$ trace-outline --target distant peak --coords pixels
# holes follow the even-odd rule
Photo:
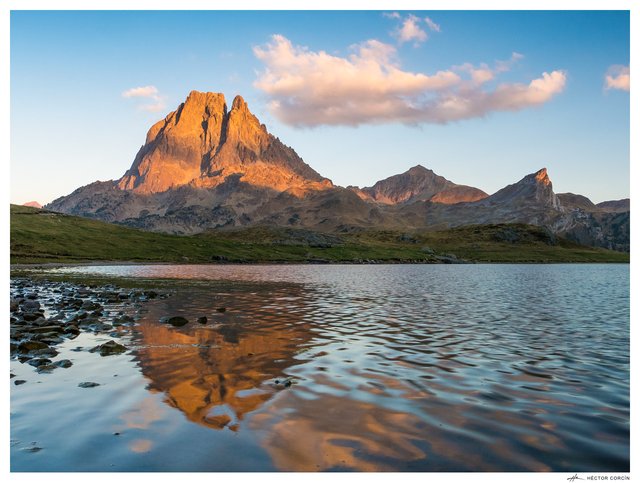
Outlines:
[[[35,201],[30,201],[23,204],[23,206],[38,208],[42,208],[42,206],[39,202]]]

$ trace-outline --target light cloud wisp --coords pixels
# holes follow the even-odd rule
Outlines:
[[[618,65],[614,65],[609,68],[605,77],[605,90],[614,89],[626,91],[630,91],[630,70],[629,66]]]
[[[254,55],[265,65],[254,85],[270,97],[270,111],[284,123],[299,127],[309,127],[323,125],[349,125],[374,124],[398,122],[408,124],[439,123],[482,117],[496,111],[516,111],[546,103],[563,90],[566,82],[566,73],[556,70],[525,83],[498,83],[492,90],[487,87],[488,81],[497,81],[496,77],[523,56],[515,53],[509,61],[497,62],[495,66],[465,64],[431,74],[401,70],[395,47],[375,40],[370,40],[351,47],[352,54],[342,57],[294,45],[282,35],[273,35],[269,43],[254,48]]]
[[[147,86],[131,88],[121,93],[123,98],[137,98],[148,99],[147,103],[138,105],[138,108],[145,111],[154,112],[158,112],[166,109],[165,97],[161,96],[157,88],[151,84]]]

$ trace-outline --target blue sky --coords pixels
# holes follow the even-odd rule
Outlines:
[[[472,185],[491,193],[545,166],[557,191],[584,194],[595,202],[629,197],[629,93],[624,87],[624,68],[629,66],[629,16],[627,12],[362,11],[348,12],[117,12],[28,11],[11,13],[11,202],[18,203],[34,200],[44,203],[93,181],[119,178],[130,166],[150,126],[180,104],[192,89],[225,93],[228,104],[239,93],[269,130],[293,148],[316,170],[340,185],[368,185],[420,163],[456,183]],[[145,97],[123,97],[129,89],[152,86]],[[346,84],[357,79],[355,90]]]

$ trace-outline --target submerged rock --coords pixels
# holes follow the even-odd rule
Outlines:
[[[85,388],[91,388],[96,387],[101,385],[99,383],[91,382],[83,382],[78,384],[78,387]]]
[[[207,324],[208,320],[206,316],[201,316],[203,317],[198,317],[197,322],[200,324]]]
[[[109,341],[105,343],[92,348],[89,352],[99,352],[101,356],[105,356],[121,354],[121,353],[126,352],[127,348],[124,346],[113,341]]]
[[[174,316],[166,319],[164,322],[176,327],[180,327],[185,325],[189,322],[186,318],[179,316]]]

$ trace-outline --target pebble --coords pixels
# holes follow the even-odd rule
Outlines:
[[[176,327],[180,327],[185,325],[189,322],[186,318],[179,316],[174,316],[167,319],[166,322],[167,323]]]
[[[83,388],[91,388],[96,387],[101,385],[99,383],[91,382],[83,382],[79,384],[78,383],[78,387]]]

